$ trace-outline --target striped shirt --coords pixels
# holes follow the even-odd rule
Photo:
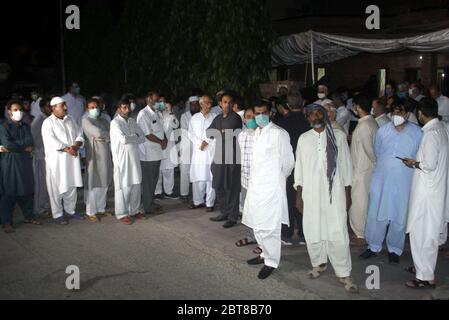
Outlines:
[[[243,188],[248,189],[250,174],[253,152],[253,146],[255,139],[255,130],[244,129],[239,135],[238,140],[240,146],[241,152],[241,184]]]

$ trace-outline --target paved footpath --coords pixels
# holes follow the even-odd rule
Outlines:
[[[383,254],[367,262],[358,259],[361,249],[353,249],[353,277],[361,289],[359,295],[349,294],[337,283],[331,267],[320,280],[309,280],[306,275],[310,267],[306,248],[299,246],[283,248],[281,267],[268,279],[264,281],[257,280],[258,267],[249,267],[245,261],[252,258],[254,246],[238,249],[234,243],[244,236],[244,226],[239,226],[229,230],[222,229],[221,224],[210,222],[209,217],[216,215],[200,210],[192,211],[186,209],[186,205],[176,200],[165,200],[161,202],[168,213],[160,216],[154,216],[130,226],[121,225],[112,217],[104,218],[100,223],[74,222],[65,227],[55,225],[48,220],[40,227],[21,224],[21,214],[16,214],[17,232],[9,236],[0,231],[0,299],[173,299],[177,300],[204,299],[258,300],[271,299],[277,300],[330,299],[449,299],[449,260],[439,259],[437,274],[440,287],[435,291],[416,291],[405,288],[404,283],[412,278],[403,270],[412,263],[408,248],[400,265],[389,265],[387,255]],[[81,286],[80,291],[68,291],[65,286],[66,277],[65,270],[68,265],[76,265],[80,268]],[[377,265],[380,270],[380,290],[369,290],[364,286],[368,276],[365,272],[368,265]]]

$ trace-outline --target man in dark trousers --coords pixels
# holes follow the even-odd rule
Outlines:
[[[215,118],[208,130],[207,135],[216,140],[214,161],[211,166],[213,181],[213,186],[220,204],[221,214],[217,217],[211,218],[211,221],[218,222],[226,221],[223,228],[231,228],[236,225],[239,217],[239,205],[241,186],[241,165],[236,163],[239,158],[237,137],[242,128],[242,118],[232,110],[233,104],[233,97],[228,93],[224,93],[221,97],[219,102],[223,113]]]
[[[33,150],[33,141],[30,127],[22,121],[24,115],[20,101],[13,100],[8,103],[7,108],[8,119],[0,125],[1,165],[1,188],[3,191],[1,202],[1,219],[5,233],[13,233],[13,214],[16,204],[19,205],[25,218],[24,222],[33,225],[41,225],[35,218],[33,207],[33,194],[34,190],[32,158],[31,154]]]
[[[302,109],[303,101],[301,95],[289,95],[285,101],[278,103],[277,107],[280,117],[277,119],[276,124],[288,132],[290,136],[290,141],[296,158],[296,151],[299,138],[302,134],[310,130],[310,126],[306,120]],[[296,207],[296,191],[293,186],[294,184],[294,170],[287,180],[287,198],[288,202],[290,226],[282,225],[282,243],[285,245],[293,245],[293,240],[292,240],[295,230],[295,226],[298,230],[299,244],[304,245],[305,243],[302,224],[302,216],[298,211]]]

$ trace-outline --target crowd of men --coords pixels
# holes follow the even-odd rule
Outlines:
[[[414,280],[406,283],[409,288],[420,289],[435,288],[435,269],[440,248],[446,243],[449,218],[449,100],[435,85],[426,92],[419,83],[386,86],[385,96],[372,100],[356,92],[352,97],[341,91],[330,93],[327,86],[320,84],[316,100],[306,101],[299,92],[289,92],[287,88],[280,88],[279,96],[264,100],[254,106],[245,106],[243,99],[233,91],[220,91],[214,98],[199,92],[184,102],[173,104],[155,91],[149,92],[143,101],[130,94],[124,95],[109,115],[102,97],[83,98],[78,83],[71,83],[65,96],[42,97],[36,91],[31,94],[32,104],[12,98],[5,108],[5,119],[0,125],[0,166],[1,222],[6,233],[13,233],[13,213],[17,203],[27,224],[41,225],[41,216],[49,212],[57,225],[67,225],[71,219],[98,222],[102,216],[113,215],[123,224],[130,225],[151,215],[164,213],[159,199],[180,199],[192,210],[202,209],[214,213],[216,202],[221,212],[210,221],[224,222],[223,228],[233,228],[241,220],[246,227],[244,238],[235,243],[239,248],[255,244],[255,258],[248,261],[249,265],[263,265],[258,278],[266,279],[279,267],[282,247],[296,243],[307,246],[312,268],[308,276],[317,280],[331,264],[338,279],[348,292],[357,292],[358,288],[351,278],[352,266],[350,246],[366,248],[359,258],[368,259],[380,254],[385,240],[390,263],[400,263],[408,233],[414,265],[406,270],[414,275]],[[85,216],[76,210],[78,188],[84,188]],[[107,193],[113,186],[115,209],[107,210]],[[179,166],[179,195],[175,191],[175,170]]]

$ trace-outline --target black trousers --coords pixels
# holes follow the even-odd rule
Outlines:
[[[22,197],[17,196],[3,195],[1,201],[1,221],[3,225],[13,225],[13,215],[16,204],[20,207],[22,212],[25,219],[34,219],[35,217],[33,210],[33,195],[25,196],[20,196]]]
[[[240,198],[240,190],[228,189],[222,189],[221,188],[214,190],[216,191],[216,195],[218,199],[222,216],[226,217],[230,221],[237,222],[240,214],[239,210]]]
[[[295,232],[296,228],[298,233],[297,233],[300,238],[304,238],[303,229],[302,216],[299,212],[296,207],[296,195],[297,193],[293,186],[294,184],[294,172],[292,175],[287,178],[287,199],[288,203],[289,217],[290,227],[286,226],[287,225],[282,225],[282,237],[284,238],[291,239]]]
[[[159,177],[161,161],[155,161],[149,162],[143,161],[141,162],[142,174],[142,202],[145,213],[147,214],[152,212],[154,208],[153,203],[154,195]]]

